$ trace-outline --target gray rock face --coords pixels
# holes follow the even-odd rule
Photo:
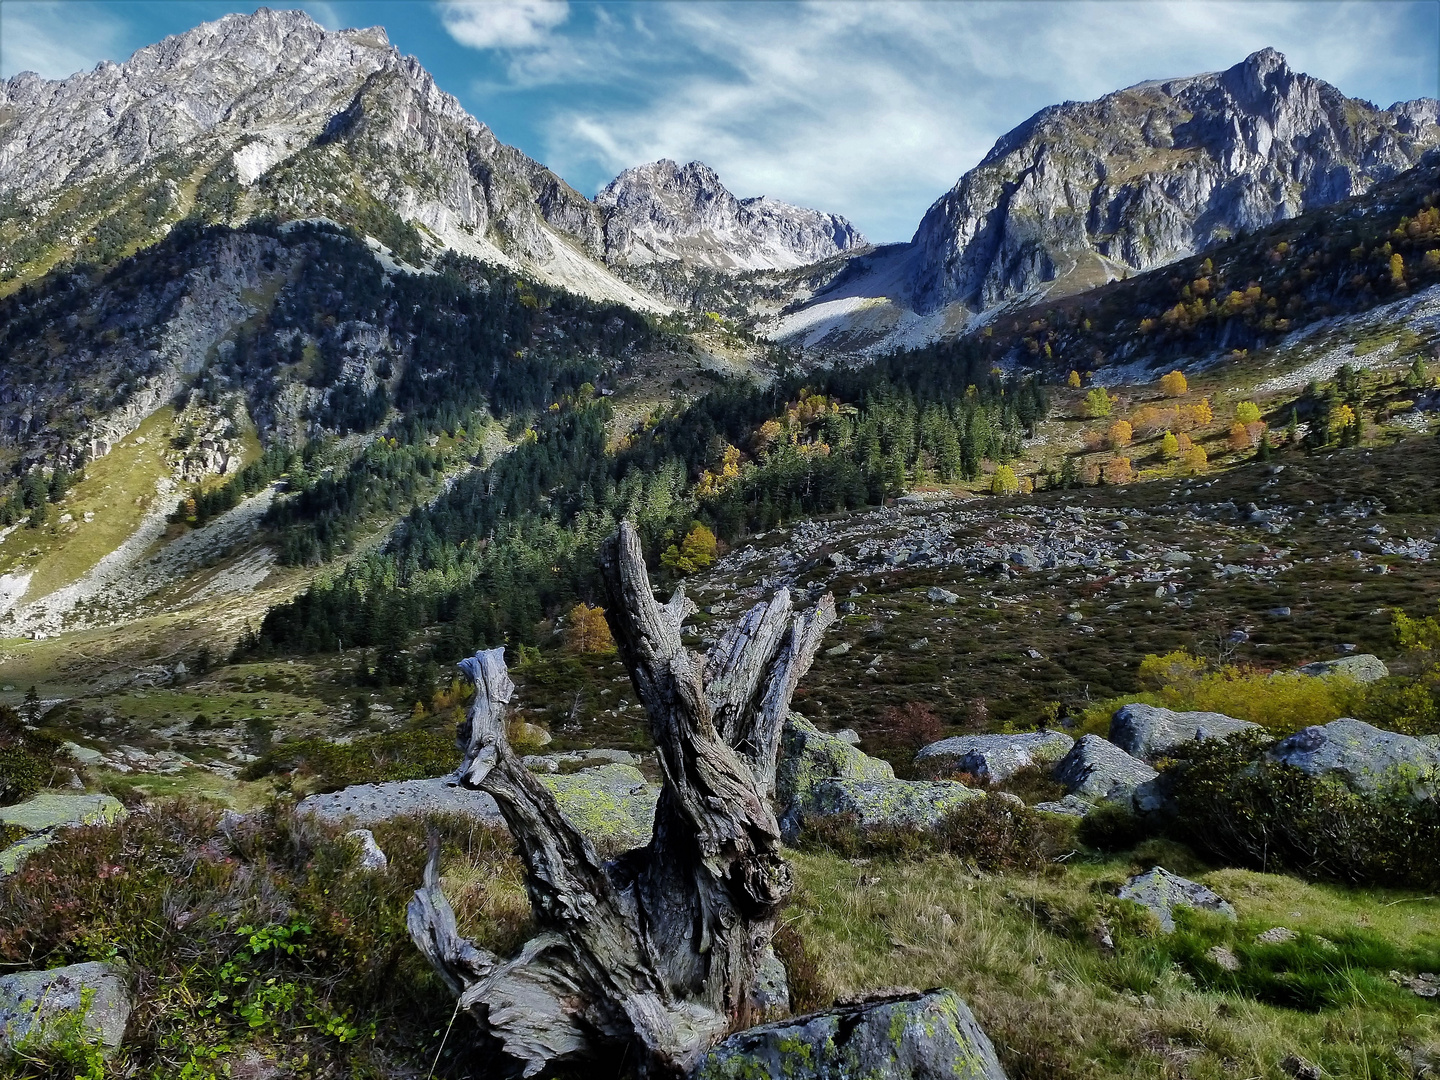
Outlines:
[[[714,171],[699,161],[681,166],[667,159],[623,171],[596,196],[595,203],[603,217],[607,260],[629,266],[677,260],[727,271],[790,268],[813,263],[865,244],[864,238],[844,218],[762,197],[739,200],[725,188]]]
[[[1181,907],[1217,912],[1233,921],[1237,916],[1232,905],[1205,886],[1171,873],[1157,865],[1150,871],[1131,878],[1118,894],[1121,899],[1133,900],[1156,914],[1164,931],[1168,933],[1175,930],[1173,914],[1174,908]]]
[[[1281,54],[1265,48],[1224,72],[1140,84],[1088,103],[1070,102],[1046,108],[1000,139],[985,159],[930,208],[916,232],[915,304],[923,312],[957,300],[978,311],[1072,272],[1118,278],[1122,269],[1146,270],[1204,249],[1242,229],[1251,230],[1351,196],[1410,167],[1440,136],[1435,99],[1399,103],[1381,111],[1309,76],[1292,71]]]
[[[1277,743],[1269,752],[1272,760],[1295,767],[1312,776],[1337,778],[1359,791],[1374,792],[1398,785],[1424,797],[1435,793],[1437,772],[1440,768],[1440,753],[1431,741],[1383,730],[1353,718],[1342,718],[1325,725],[1309,727]]]
[[[757,1077],[782,1077],[793,1080],[1004,1080],[1005,1075],[991,1043],[963,1001],[953,991],[939,990],[904,998],[849,1006],[738,1032],[716,1045],[694,1069],[691,1080],[750,1080]]]
[[[1052,765],[1066,755],[1074,745],[1074,740],[1063,732],[1047,731],[1015,734],[952,737],[926,746],[916,754],[916,763],[943,767],[951,772],[963,772],[991,781],[1003,781],[1022,769],[1034,765]]]
[[[1109,735],[1110,741],[1133,757],[1152,762],[1185,742],[1200,739],[1223,738],[1244,730],[1260,730],[1258,725],[1213,712],[1180,712],[1140,703],[1123,705],[1112,717]]]
[[[1069,794],[1091,799],[1128,800],[1139,786],[1155,779],[1158,773],[1144,762],[1131,756],[1110,742],[1095,735],[1085,735],[1056,766],[1053,777],[1067,786]]]
[[[55,1040],[75,1037],[111,1050],[121,1044],[132,1006],[126,981],[118,970],[98,961],[43,971],[18,972],[0,977],[0,1051],[28,1039],[41,1046]],[[91,995],[87,1009],[83,997]]]
[[[894,772],[888,762],[869,757],[844,738],[822,732],[802,716],[793,712],[788,718],[783,729],[777,773],[775,801],[783,816],[806,803],[816,786],[830,778],[879,780],[894,780]]]
[[[1372,654],[1354,654],[1331,660],[1312,663],[1297,669],[1300,673],[1317,677],[1337,675],[1348,677],[1359,683],[1370,683],[1389,676],[1388,667],[1377,657]]]

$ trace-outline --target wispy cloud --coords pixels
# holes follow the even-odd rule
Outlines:
[[[1192,0],[1037,3],[659,3],[577,8],[571,21],[513,35],[528,47],[508,54],[483,82],[487,102],[503,92],[535,109],[534,129],[545,161],[574,182],[596,186],[620,169],[660,157],[706,160],[738,194],[769,194],[847,214],[878,239],[906,239],[927,205],[981,158],[1000,135],[1049,103],[1095,97],[1126,84],[1225,68],[1267,44],[1282,49],[1295,66],[1382,102],[1430,91],[1440,69],[1433,5]]]
[[[441,19],[446,31],[459,43],[476,49],[523,48],[541,45],[552,30],[565,22],[569,15],[568,3],[564,0],[456,0],[441,4]]]
[[[85,5],[82,18],[79,4],[30,3],[8,0],[0,6],[0,71],[9,74],[30,70],[50,79],[61,79],[82,70],[88,70],[101,60],[115,58],[128,27],[121,21],[96,5]]]

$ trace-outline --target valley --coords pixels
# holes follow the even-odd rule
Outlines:
[[[380,29],[327,31],[302,11],[226,16],[61,81],[23,72],[0,85],[0,1078],[585,1076],[830,1077],[815,1054],[877,1054],[874,1075],[1018,1079],[1425,1077],[1440,1069],[1440,798],[1440,105],[1428,98],[1375,108],[1261,50],[1229,68],[1051,106],[1011,132],[931,206],[909,243],[873,245],[842,215],[732,193],[703,162],[631,166],[589,199],[471,116]],[[83,984],[46,1024],[40,1002]]]

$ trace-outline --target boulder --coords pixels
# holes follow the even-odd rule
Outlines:
[[[1328,776],[1342,780],[1359,791],[1372,792],[1397,784],[1407,787],[1416,795],[1428,797],[1435,793],[1437,771],[1440,767],[1440,753],[1429,740],[1383,730],[1353,718],[1341,718],[1322,726],[1311,726],[1275,744],[1268,753],[1272,760],[1295,767],[1312,776]]]
[[[931,829],[937,827],[948,813],[968,801],[984,797],[984,793],[954,781],[925,781],[832,779],[823,781],[814,788],[801,810],[802,819],[810,819],[837,816],[851,818],[861,827],[904,827]]]
[[[76,794],[48,791],[40,793],[21,803],[0,808],[0,824],[16,826],[30,833],[43,832],[55,829],[82,825],[111,823],[124,817],[127,812],[122,804],[112,796],[101,794]]]
[[[1060,732],[1047,731],[1016,734],[962,736],[945,739],[925,746],[916,754],[916,764],[942,767],[949,772],[964,772],[990,781],[1003,781],[1022,769],[1032,765],[1052,765],[1067,754],[1074,745],[1074,739]]]
[[[102,962],[89,962],[43,971],[18,972],[0,977],[0,1050],[25,1042],[33,1048],[55,1041],[76,1039],[112,1050],[121,1044],[132,1006],[126,980],[118,970]]]
[[[992,1045],[964,1002],[951,990],[938,990],[889,1000],[842,1006],[831,1010],[738,1032],[713,1047],[692,1071],[692,1080],[748,1080],[762,1076],[792,1080],[1004,1080],[1005,1075]]]
[[[659,789],[649,784],[639,770],[630,765],[614,763],[566,774],[541,774],[538,779],[551,791],[565,816],[601,850],[612,851],[645,844],[650,836]],[[398,817],[434,814],[459,814],[487,825],[504,827],[505,822],[492,796],[462,787],[451,776],[422,780],[356,785],[331,793],[308,796],[299,803],[298,811],[334,825],[348,821],[363,827]]]
[[[953,592],[938,586],[933,586],[927,592],[927,599],[935,603],[953,604],[957,603],[959,599],[959,595]]]
[[[85,825],[112,823],[126,817],[127,811],[118,800],[108,795],[45,791],[20,804],[0,808],[0,825],[14,826],[29,834],[0,852],[0,877],[15,872],[25,858],[51,845],[63,829]]]
[[[1359,683],[1370,683],[1387,677],[1389,673],[1387,666],[1377,657],[1371,654],[1354,654],[1331,660],[1312,663],[1297,669],[1300,673],[1317,677],[1340,675],[1348,677]]]
[[[1128,800],[1139,786],[1156,778],[1159,773],[1144,762],[1131,756],[1110,742],[1095,735],[1085,735],[1055,767],[1053,777],[1066,786],[1069,794],[1091,799]]]
[[[819,783],[831,778],[884,780],[894,778],[893,770],[888,762],[870,757],[859,750],[841,732],[833,735],[821,731],[799,714],[790,713],[783,728],[776,782],[776,803],[783,813],[804,802]]]
[[[552,773],[603,764],[638,765],[641,760],[639,756],[628,751],[611,749],[590,749],[539,755],[527,755],[522,758],[522,763],[533,772]]]
[[[1157,865],[1150,871],[1131,878],[1119,892],[1119,898],[1137,902],[1157,915],[1163,932],[1173,932],[1175,928],[1173,910],[1178,907],[1217,912],[1232,921],[1236,919],[1236,912],[1232,905],[1205,886],[1171,873]]]
[[[1244,730],[1260,730],[1258,725],[1214,712],[1178,712],[1165,708],[1139,703],[1125,704],[1113,714],[1108,740],[1133,757],[1152,762],[1184,743],[1197,739],[1224,738]]]
[[[494,799],[487,794],[462,787],[452,776],[427,779],[353,785],[334,792],[311,795],[298,802],[297,811],[330,824],[339,824],[348,820],[359,826],[367,826],[400,817],[434,814],[456,814],[492,826],[504,826],[504,820]]]

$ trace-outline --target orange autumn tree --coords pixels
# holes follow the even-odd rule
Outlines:
[[[590,605],[582,601],[573,606],[567,615],[565,635],[566,644],[572,650],[582,653],[598,653],[610,651],[615,645],[602,607]]]

